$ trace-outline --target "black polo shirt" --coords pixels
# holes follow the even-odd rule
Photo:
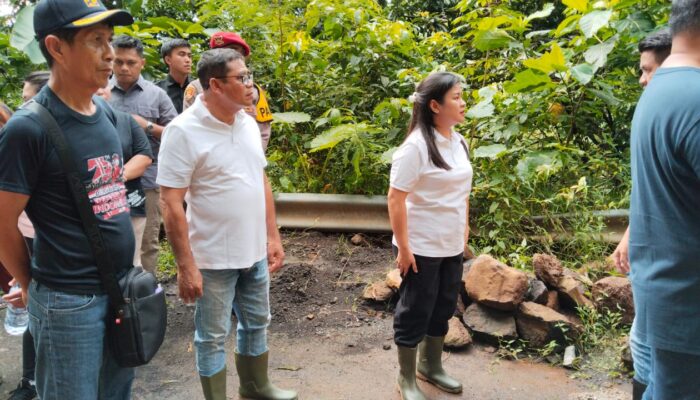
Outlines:
[[[160,81],[155,84],[165,91],[172,101],[176,109],[178,114],[182,113],[183,109],[183,105],[184,93],[185,89],[192,80],[192,79],[189,75],[181,87],[168,73],[166,78]]]

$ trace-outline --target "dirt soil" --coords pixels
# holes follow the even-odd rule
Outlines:
[[[270,376],[278,386],[297,389],[302,400],[399,400],[394,381],[398,371],[392,335],[392,304],[368,304],[359,299],[365,285],[384,276],[393,267],[389,236],[366,236],[362,244],[357,246],[350,243],[350,235],[327,234],[315,232],[285,232],[283,236],[286,254],[285,268],[273,276],[271,283],[272,322],[269,337],[271,359]],[[514,399],[619,400],[631,398],[630,383],[603,379],[572,379],[568,370],[540,363],[502,360],[492,353],[495,349],[477,344],[463,351],[445,353],[445,367],[464,383],[464,393],[460,395],[447,395],[424,383],[420,384],[431,400],[461,399],[502,400]],[[133,392],[133,399],[202,399],[192,346],[194,308],[178,300],[176,283],[172,280],[165,285],[169,304],[169,325],[165,343],[153,361],[148,365],[137,369]],[[21,338],[9,336],[0,328],[0,375],[5,380],[0,386],[0,399],[17,385],[21,371]],[[232,332],[229,342],[227,361],[229,368],[228,399],[237,399],[237,382],[233,359],[236,332]],[[4,310],[0,310],[0,318],[4,318]]]

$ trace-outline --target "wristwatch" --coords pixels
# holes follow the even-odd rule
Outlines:
[[[149,121],[146,126],[145,132],[148,134],[151,134],[153,130],[154,126],[152,122]]]

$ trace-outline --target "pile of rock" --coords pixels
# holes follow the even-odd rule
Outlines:
[[[575,307],[594,307],[601,311],[607,309],[622,313],[624,323],[631,323],[634,313],[630,284],[627,278],[607,277],[594,283],[584,275],[563,267],[560,261],[552,255],[536,254],[533,258],[534,276],[506,265],[488,255],[482,255],[466,262],[463,277],[463,290],[459,297],[456,315],[450,322],[450,331],[446,340],[446,346],[455,348],[464,347],[472,342],[472,334],[477,340],[496,345],[501,341],[521,338],[528,341],[531,347],[541,347],[553,341],[563,344],[567,338],[574,339],[582,327],[575,311]],[[363,299],[375,301],[389,301],[396,293],[401,283],[401,277],[397,268],[388,273],[385,280],[368,286],[363,295]]]

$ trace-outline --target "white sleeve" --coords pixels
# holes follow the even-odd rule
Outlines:
[[[158,161],[158,172],[156,182],[159,185],[174,188],[186,188],[190,186],[192,176],[196,162],[196,158],[193,151],[193,144],[189,143],[187,132],[178,125],[177,121],[168,125],[163,132]]]
[[[422,164],[421,156],[419,148],[417,144],[410,142],[405,142],[396,151],[393,156],[390,177],[390,186],[396,189],[406,192],[412,192],[420,177],[420,173]]]

